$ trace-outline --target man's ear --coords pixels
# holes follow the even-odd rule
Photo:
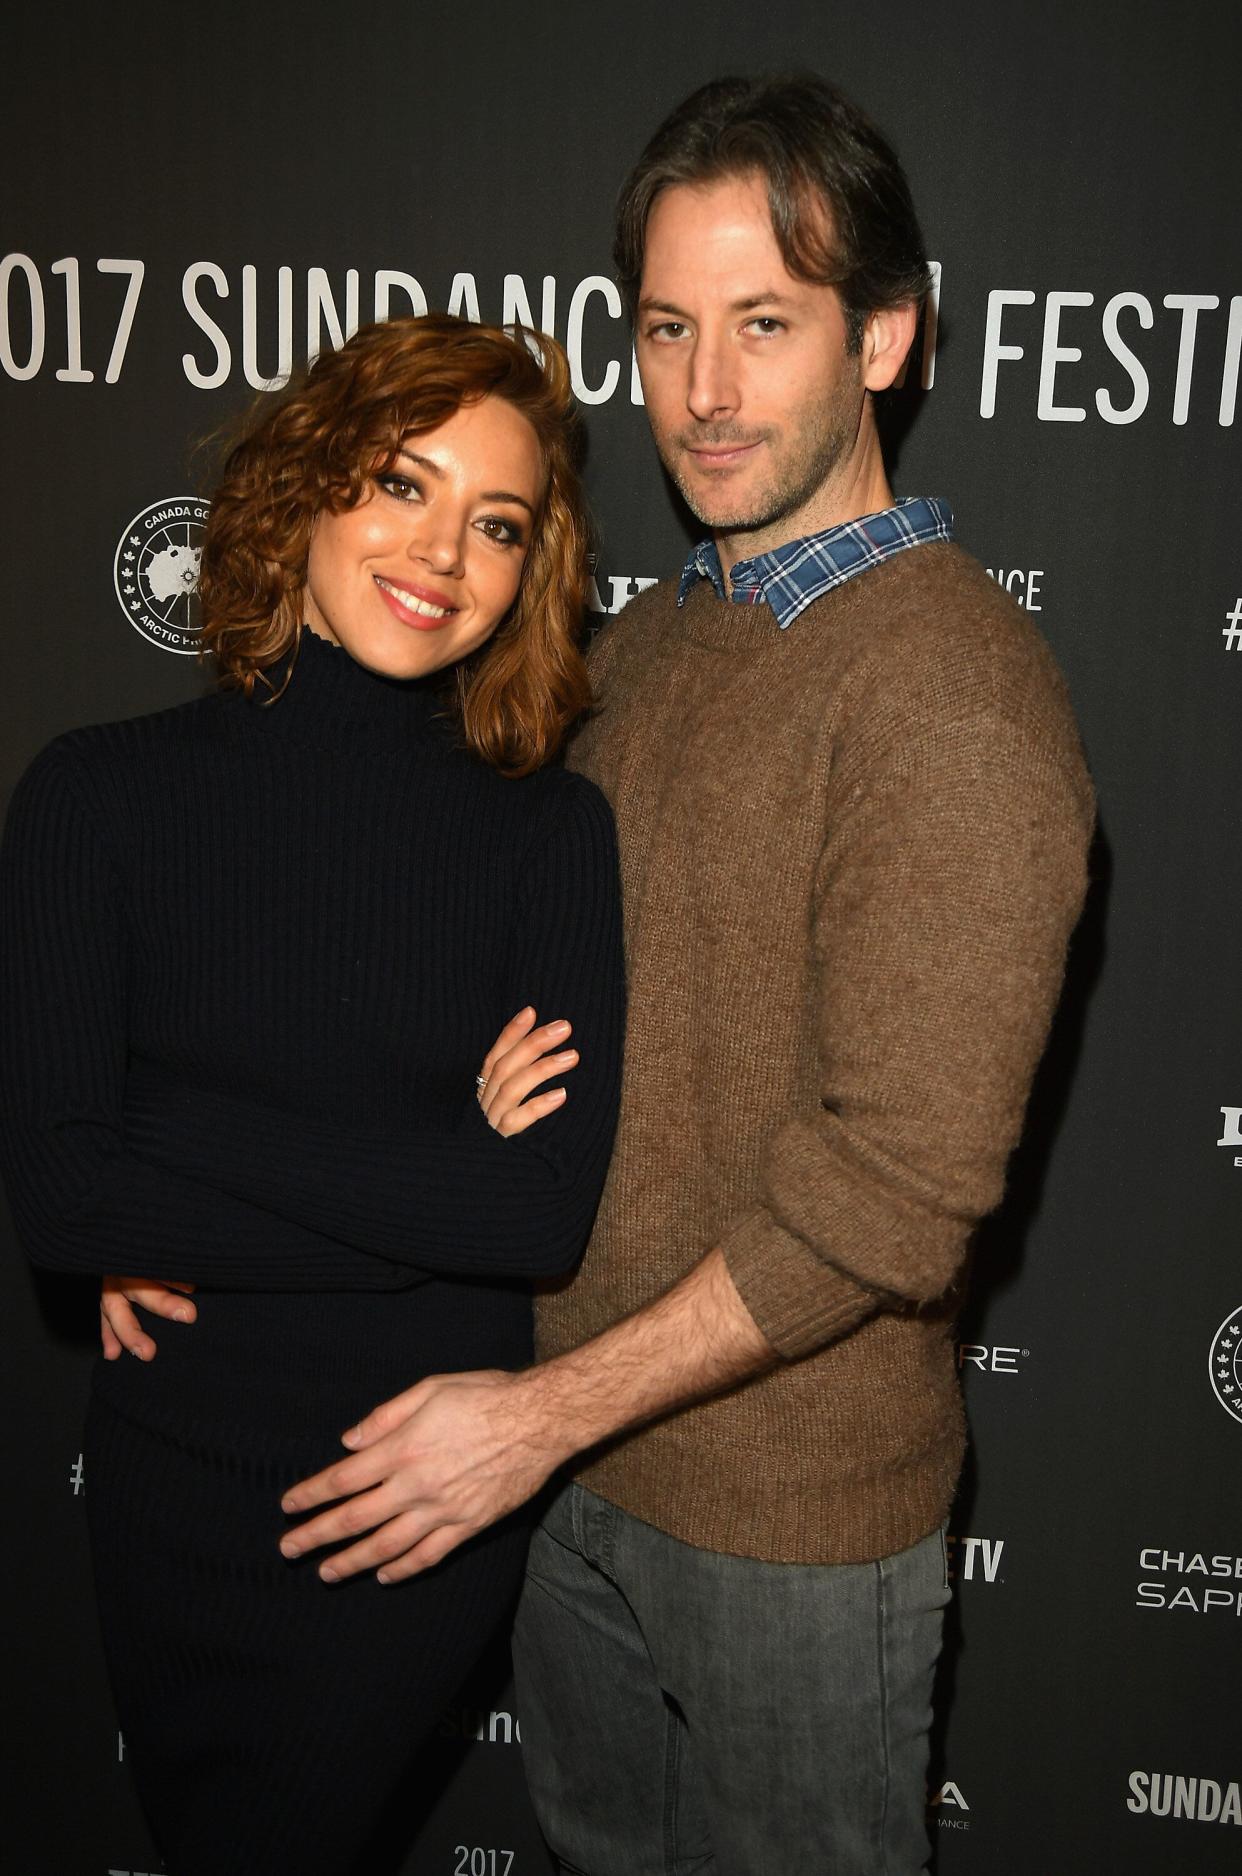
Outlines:
[[[864,330],[861,351],[864,387],[872,391],[884,391],[894,382],[912,345],[917,327],[918,309],[913,300],[892,308],[875,310],[868,317]]]

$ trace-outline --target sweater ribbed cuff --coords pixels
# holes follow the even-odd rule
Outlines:
[[[786,1360],[797,1360],[846,1333],[874,1311],[879,1298],[821,1259],[803,1242],[781,1228],[765,1208],[757,1206],[736,1218],[724,1231],[720,1243],[732,1279],[745,1306],[773,1348]]]

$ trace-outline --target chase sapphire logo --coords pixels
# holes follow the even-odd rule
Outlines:
[[[1209,1372],[1215,1394],[1222,1407],[1238,1422],[1242,1424],[1242,1307],[1227,1316],[1213,1338],[1209,1358]]]
[[[189,495],[154,503],[138,513],[123,531],[114,559],[114,586],[119,604],[132,627],[158,648],[185,656],[197,653],[201,621],[196,597],[203,536],[210,504]]]

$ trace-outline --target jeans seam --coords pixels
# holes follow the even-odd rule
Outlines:
[[[575,1481],[568,1486],[569,1495],[570,1522],[574,1542],[579,1554],[585,1559],[586,1555],[584,1525],[585,1521],[583,1493]]]
[[[615,1554],[616,1546],[616,1509],[608,1501],[600,1500],[600,1527],[599,1546],[602,1564],[606,1575],[615,1583],[617,1579]]]
[[[888,1876],[888,1811],[891,1783],[890,1727],[889,1722],[887,1676],[887,1588],[884,1565],[881,1560],[875,1564],[877,1583],[877,1678],[882,1766],[879,1843],[879,1866],[882,1876]]]
[[[676,1876],[678,1864],[677,1853],[677,1805],[679,1781],[680,1740],[676,1716],[666,1702],[665,1790],[664,1795],[664,1859],[666,1876]]]

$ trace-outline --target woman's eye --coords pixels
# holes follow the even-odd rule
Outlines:
[[[380,475],[377,479],[379,486],[395,498],[402,501],[418,499],[420,492],[417,485],[408,477],[391,472]]]
[[[479,527],[487,538],[505,546],[518,546],[523,544],[523,534],[519,525],[502,517],[488,516],[480,520]]]
[[[682,322],[674,321],[666,321],[649,327],[647,336],[652,339],[674,341],[680,338],[686,332],[686,327]]]

